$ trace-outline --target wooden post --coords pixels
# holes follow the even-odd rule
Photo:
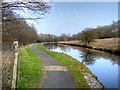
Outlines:
[[[2,8],[0,8],[0,86],[0,90],[2,89]],[[0,2],[0,7],[2,6],[2,2]]]
[[[17,53],[18,51],[18,41],[14,41],[14,52]]]
[[[12,85],[11,89],[14,89],[15,90],[16,86],[17,73],[17,67],[18,55],[18,41],[14,41],[14,49],[15,57],[14,61],[13,72]]]

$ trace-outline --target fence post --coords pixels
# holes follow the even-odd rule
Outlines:
[[[2,8],[0,8],[0,90],[2,89]],[[2,2],[0,2],[0,7],[2,7]]]
[[[13,45],[14,43],[14,50],[15,56],[14,60],[13,73],[12,84],[11,89],[15,89],[16,88],[16,84],[17,74],[17,67],[18,55],[18,41],[14,41]]]

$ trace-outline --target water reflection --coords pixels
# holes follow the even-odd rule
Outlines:
[[[83,58],[82,61],[84,63],[87,65],[91,65],[95,63],[94,57],[92,53],[89,49],[86,49],[82,55],[79,57]],[[80,54],[81,54],[81,53],[80,52]]]
[[[100,58],[103,58],[107,60],[110,60],[114,66],[114,64],[116,64],[120,65],[120,57],[115,55],[111,54],[101,51],[93,50],[79,47],[64,45],[60,45],[57,43],[48,43],[44,45],[46,49],[53,51],[65,52],[66,53],[73,51],[75,51],[74,53],[78,54],[76,52],[77,50],[79,53],[79,58],[83,60],[82,61],[80,60],[82,62],[83,62],[88,65],[90,64],[94,64],[96,62],[94,61]],[[72,53],[73,55],[73,52]]]
[[[43,45],[45,46],[45,48],[49,50],[52,50],[57,48],[58,46],[58,44],[56,43],[47,43]]]
[[[93,56],[93,61],[99,59],[99,58],[103,58],[107,60],[110,60],[114,66],[114,64],[116,64],[120,65],[120,57],[116,55],[108,53],[101,51],[89,49],[78,47],[72,47],[71,45],[71,48],[75,49],[73,50],[78,50],[79,52],[83,51],[82,52],[81,54],[80,52],[80,57],[82,53],[82,56],[83,54],[87,54],[89,57],[89,54],[92,58]]]
[[[120,67],[120,57],[118,56],[107,53],[100,51],[93,50],[89,49],[82,48],[80,47],[70,46],[64,45],[52,44],[48,44],[44,46],[46,47],[45,48],[49,50],[58,52],[62,52],[69,55],[74,58],[81,62],[82,62],[96,75],[101,83],[107,88],[118,88],[118,67]]]

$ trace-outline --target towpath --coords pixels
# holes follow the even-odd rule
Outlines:
[[[37,46],[40,44],[35,44],[32,48],[42,59],[45,65],[45,67],[44,67],[46,72],[44,80],[42,82],[42,88],[75,88],[75,83],[71,75],[68,71],[66,67],[60,63],[54,58],[50,56],[44,52],[40,50],[37,49]]]

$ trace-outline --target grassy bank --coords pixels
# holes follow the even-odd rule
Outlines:
[[[18,73],[17,84],[17,88],[33,88],[38,87],[39,84],[40,86],[40,82],[43,76],[43,64],[40,58],[31,48],[31,46],[25,46],[27,47],[20,48],[19,53],[18,69]]]
[[[44,48],[43,44],[41,44],[38,46],[38,50],[39,49],[45,52],[51,56],[55,58],[60,62],[65,65],[68,69],[69,71],[72,75],[75,81],[77,87],[80,88],[89,88],[89,86],[84,77],[82,74],[82,73],[87,72],[87,73],[91,73],[91,71],[83,64],[69,56],[62,53],[55,52],[49,51]]]

